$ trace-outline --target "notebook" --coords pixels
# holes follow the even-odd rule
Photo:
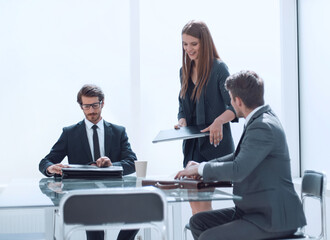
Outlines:
[[[201,132],[199,131],[207,127],[203,126],[189,126],[187,127],[182,127],[178,129],[175,129],[161,130],[152,142],[155,143],[167,141],[171,141],[175,140],[186,139],[197,138],[207,136],[209,135],[209,132]]]
[[[104,167],[100,168],[96,166],[86,165],[75,165],[71,164],[68,168],[62,168],[62,178],[65,179],[69,178],[90,179],[96,179],[117,178],[122,178],[123,174],[123,168],[120,166],[114,166]]]

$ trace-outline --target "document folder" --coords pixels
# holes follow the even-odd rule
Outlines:
[[[186,127],[182,127],[178,129],[175,129],[161,130],[152,142],[152,143],[156,143],[166,141],[185,139],[197,138],[207,136],[209,135],[209,132],[201,132],[199,131],[207,127],[205,126],[190,126]]]
[[[123,168],[120,166],[115,166],[103,167],[101,168],[96,166],[84,165],[69,165],[69,168],[62,168],[62,178],[65,179],[71,178],[82,179],[97,179],[118,178],[122,178],[123,174]]]
[[[143,180],[142,181],[142,186],[154,186],[164,190],[169,189],[177,189],[175,188],[184,189],[203,189],[207,188],[226,187],[233,187],[232,182],[228,181],[219,181],[205,182],[202,180],[187,179],[175,180],[155,180],[145,179]]]

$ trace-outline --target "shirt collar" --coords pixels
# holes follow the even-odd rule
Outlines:
[[[263,106],[260,106],[256,108],[248,114],[248,116],[244,119],[246,120],[244,126],[246,127],[248,123],[254,114],[265,105],[261,105]]]
[[[91,129],[93,125],[97,125],[99,127],[97,128],[103,129],[103,125],[104,127],[103,122],[104,122],[103,118],[96,124],[95,124],[91,122],[85,118],[85,124],[88,129]]]

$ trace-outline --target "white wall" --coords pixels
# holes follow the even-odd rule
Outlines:
[[[329,142],[330,126],[329,121],[330,117],[328,96],[330,87],[329,74],[330,63],[329,59],[330,53],[330,28],[325,25],[330,21],[329,13],[330,9],[330,2],[326,0],[305,0],[299,2],[298,6],[299,28],[299,63],[300,85],[301,133],[301,150],[302,170],[309,169],[320,170],[330,174],[330,161]]]
[[[300,166],[300,139],[299,112],[298,69],[298,46],[297,39],[298,41],[297,25],[296,0],[280,0],[280,10],[281,18],[280,16],[281,54],[281,74],[282,84],[281,88],[282,110],[282,121],[284,129],[286,133],[291,159],[291,172],[294,177],[301,177]]]
[[[31,1],[0,1],[0,78],[2,89],[0,96],[0,102],[6,103],[7,107],[2,109],[0,121],[2,136],[0,140],[0,162],[2,166],[9,166],[0,178],[8,179],[17,175],[31,177],[42,177],[38,170],[38,163],[48,152],[60,135],[63,127],[73,124],[83,119],[83,115],[76,101],[76,94],[84,83],[95,83],[102,87],[106,95],[103,116],[107,120],[129,126],[128,133],[131,129],[130,124],[130,98],[126,96],[130,91],[130,28],[129,1],[51,1],[33,0]]]
[[[149,174],[173,174],[182,167],[181,141],[153,144],[152,140],[161,129],[172,128],[176,121],[178,105],[177,99],[179,91],[179,70],[181,63],[181,30],[184,24],[192,19],[200,19],[206,22],[209,27],[220,55],[229,67],[231,74],[245,68],[254,70],[264,78],[266,87],[265,98],[279,116],[282,117],[281,90],[280,35],[280,12],[278,0],[240,0],[228,1],[224,0],[188,1],[117,0],[79,1],[70,0],[48,1],[37,0],[19,1],[0,0],[0,79],[3,91],[0,96],[0,101],[7,104],[2,109],[0,121],[2,137],[0,141],[0,163],[4,166],[12,166],[0,175],[0,180],[7,181],[18,175],[29,177],[43,177],[38,171],[38,163],[48,152],[60,135],[62,127],[73,124],[83,119],[83,115],[76,102],[76,93],[84,83],[96,83],[102,87],[106,95],[103,115],[106,120],[126,126],[133,149],[137,154],[139,159],[149,160]],[[239,124],[232,124],[236,144],[240,136],[243,121]]]

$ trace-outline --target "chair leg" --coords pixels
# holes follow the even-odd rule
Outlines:
[[[184,240],[187,240],[187,228],[184,228]]]
[[[187,240],[187,230],[191,230],[190,227],[189,223],[187,223],[184,228],[184,240]]]

